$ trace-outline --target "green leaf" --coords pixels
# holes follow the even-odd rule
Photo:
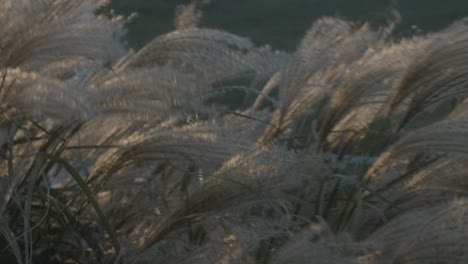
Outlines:
[[[2,223],[0,226],[0,232],[5,238],[8,241],[9,245],[7,246],[10,246],[15,256],[18,263],[18,264],[22,264],[23,263],[21,253],[19,246],[17,242],[17,238],[15,238],[13,233],[9,227],[5,225],[7,224],[6,223]],[[3,248],[2,251],[4,250]]]
[[[104,215],[97,201],[90,188],[75,169],[65,160],[59,157],[52,155],[48,153],[38,153],[38,155],[42,156],[50,160],[61,164],[74,179],[77,182],[81,189],[88,199],[96,212],[99,218],[110,238],[117,256],[120,252],[120,245],[116,236],[111,227],[110,223]]]

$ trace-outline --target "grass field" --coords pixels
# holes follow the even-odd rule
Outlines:
[[[468,21],[451,22],[463,15],[464,5],[450,1],[407,1],[399,7],[404,22],[381,1],[272,1],[214,1],[204,8],[204,19],[197,4],[180,7],[173,25],[175,5],[186,1],[114,1],[116,13],[106,12],[107,0],[5,0],[0,3],[0,227],[0,263],[99,264],[151,263],[172,264],[468,264],[468,39]],[[134,11],[141,15],[128,26],[127,15]]]

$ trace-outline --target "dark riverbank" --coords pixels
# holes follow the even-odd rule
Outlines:
[[[280,49],[293,50],[301,36],[314,20],[322,16],[337,16],[358,22],[369,21],[373,23],[382,22],[389,15],[390,1],[386,0],[212,0],[210,5],[205,7],[202,23],[205,27],[220,28],[236,34],[248,37],[259,45],[268,44]],[[420,31],[425,32],[440,30],[456,20],[468,15],[468,1],[456,0],[408,0],[398,2],[398,9],[402,17],[402,23],[397,27],[396,36],[415,34]],[[138,48],[155,36],[171,30],[175,7],[180,4],[189,1],[183,0],[113,0],[111,6],[117,13],[124,14],[135,12],[139,14],[138,18],[129,25],[128,41],[130,46]]]

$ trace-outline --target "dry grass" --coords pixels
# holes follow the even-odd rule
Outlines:
[[[462,20],[442,32],[394,42],[389,37],[398,17],[377,31],[365,24],[358,26],[336,18],[322,18],[311,26],[295,53],[289,54],[253,45],[249,40],[223,31],[198,27],[202,2],[179,8],[175,31],[158,37],[138,51],[126,51],[120,39],[124,34],[125,18],[94,14],[106,1],[42,0],[7,0],[0,4],[0,93],[0,241],[0,262],[35,263],[445,263],[463,263],[467,261],[467,142],[468,130],[466,88],[468,41],[468,24]],[[244,91],[234,110],[210,101],[233,90]],[[300,138],[306,130],[308,138]]]

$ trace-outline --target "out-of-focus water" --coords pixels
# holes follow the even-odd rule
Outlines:
[[[223,29],[249,38],[259,45],[269,44],[276,48],[293,50],[301,37],[314,20],[322,16],[337,16],[360,23],[368,21],[374,24],[378,24],[385,20],[389,13],[390,3],[395,2],[403,20],[396,30],[396,36],[403,36],[439,30],[445,27],[454,21],[468,16],[468,0],[327,0],[211,0],[211,4],[205,7],[202,26]],[[128,14],[136,11],[140,16],[129,26],[128,41],[131,47],[139,48],[157,35],[172,30],[175,8],[178,4],[190,2],[189,0],[113,0],[111,6],[118,14]]]

